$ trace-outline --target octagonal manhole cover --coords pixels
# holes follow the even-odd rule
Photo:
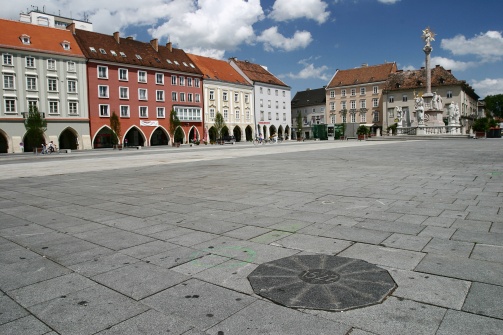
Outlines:
[[[302,255],[287,257],[263,264],[257,267],[253,272],[249,274],[248,278],[255,293],[261,296],[288,307],[340,311],[367,306],[380,303],[396,288],[395,282],[387,271],[365,261],[342,257],[326,255]]]

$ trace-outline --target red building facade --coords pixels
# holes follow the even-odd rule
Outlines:
[[[171,110],[176,110],[180,123],[178,133],[181,138],[176,140],[185,143],[203,138],[202,73],[191,61],[183,50],[173,48],[169,42],[166,46],[159,46],[156,39],[148,43],[136,41],[130,38],[120,38],[117,32],[111,36],[82,30],[73,29],[77,42],[88,59],[87,70],[89,105],[90,132],[94,149],[112,146],[110,124],[110,117],[114,112],[120,119],[121,131],[119,142],[129,146],[144,146],[167,145],[173,142],[176,130],[169,126]]]

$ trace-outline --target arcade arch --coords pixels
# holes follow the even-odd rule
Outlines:
[[[170,136],[168,132],[163,128],[161,127],[157,127],[152,134],[150,140],[150,145],[152,146],[169,145],[170,141]]]

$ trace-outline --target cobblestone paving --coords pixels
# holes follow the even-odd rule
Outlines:
[[[250,144],[114,151],[107,150],[43,156],[20,154],[0,156],[0,334],[166,334],[308,334],[433,334],[502,334],[503,325],[503,141],[499,139],[364,142],[350,141],[287,143],[255,147]],[[254,294],[247,277],[261,264],[291,256],[325,254],[362,260],[387,270],[398,287],[380,304],[340,312],[284,307]]]

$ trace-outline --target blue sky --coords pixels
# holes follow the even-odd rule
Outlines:
[[[40,10],[44,8],[46,12],[81,19],[86,15],[93,24],[95,31],[110,34],[116,31],[146,42],[155,37],[165,44],[169,39],[177,47],[193,53],[223,59],[234,57],[263,65],[292,88],[292,97],[297,91],[325,86],[337,69],[355,68],[364,63],[372,65],[395,61],[400,69],[417,69],[424,65],[422,30],[429,26],[436,34],[432,55],[432,66],[439,64],[452,71],[456,78],[467,81],[483,99],[487,94],[503,94],[503,1],[499,0],[249,0],[125,0],[118,1],[88,0],[48,0],[38,4]],[[18,19],[20,11],[29,11],[34,2],[30,0],[21,0],[3,10],[5,18]]]

